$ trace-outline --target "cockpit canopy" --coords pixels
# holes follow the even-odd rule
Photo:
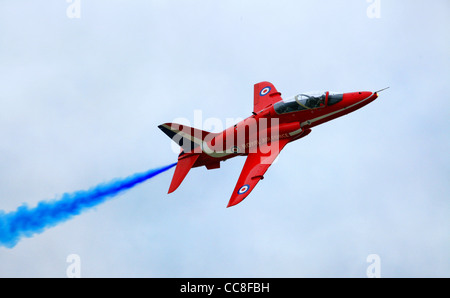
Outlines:
[[[318,108],[332,105],[342,100],[343,96],[343,93],[327,92],[308,92],[306,93],[302,93],[295,96],[279,102],[274,104],[274,108],[277,114],[282,114],[286,113]]]

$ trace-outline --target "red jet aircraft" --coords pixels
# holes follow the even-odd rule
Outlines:
[[[175,123],[167,123],[157,126],[182,148],[168,193],[175,191],[180,185],[191,168],[204,166],[208,169],[215,169],[220,167],[220,162],[238,156],[247,156],[244,166],[230,199],[227,208],[239,203],[247,197],[259,181],[263,179],[265,173],[283,148],[289,143],[307,136],[313,127],[350,113],[374,101],[378,96],[377,92],[367,92],[335,93],[331,92],[309,93],[302,93],[287,99],[282,99],[281,94],[271,82],[262,82],[254,85],[254,108],[251,116],[219,133],[212,133]]]

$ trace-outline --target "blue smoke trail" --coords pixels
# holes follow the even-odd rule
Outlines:
[[[30,237],[34,234],[43,232],[46,228],[54,226],[69,219],[75,215],[79,214],[83,211],[95,206],[155,176],[168,170],[176,165],[176,163],[167,166],[132,175],[128,177],[120,179],[115,179],[109,182],[100,184],[87,190],[83,190],[70,193],[64,193],[61,198],[48,201],[40,201],[35,208],[30,208],[25,204],[17,208],[17,210],[9,213],[0,210],[0,246],[4,246],[10,248],[14,247],[22,237]]]

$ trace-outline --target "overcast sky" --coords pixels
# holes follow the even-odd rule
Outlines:
[[[152,1],[80,0],[80,18],[69,18],[66,11],[70,4],[64,0],[36,1],[3,0],[0,6],[0,209],[9,213],[25,202],[30,206],[65,193],[87,188],[116,177],[122,177],[177,161],[169,139],[156,126],[182,117],[194,122],[194,111],[200,110],[204,119],[248,118],[253,108],[253,84],[270,80],[285,97],[312,90],[351,91],[374,91],[390,86],[376,101],[358,111],[313,129],[310,136],[288,145],[246,201],[230,209],[226,207],[245,160],[244,156],[222,163],[220,170],[193,169],[177,191],[167,196],[173,169],[95,208],[31,238],[24,238],[12,249],[0,247],[0,277],[66,277],[67,255],[78,254],[81,260],[81,277],[366,277],[367,255],[376,254],[381,258],[381,277],[450,277],[450,158],[448,86],[450,79],[450,3],[446,0],[381,0],[375,7],[365,0],[277,1]]]

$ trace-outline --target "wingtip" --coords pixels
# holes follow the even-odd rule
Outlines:
[[[227,208],[232,207],[239,204],[240,203],[244,200],[246,196],[244,197],[239,197],[241,198],[234,197],[234,198],[232,197],[228,203]]]
[[[231,197],[227,205],[227,208],[229,208],[238,204],[240,201],[237,201],[235,198]]]

